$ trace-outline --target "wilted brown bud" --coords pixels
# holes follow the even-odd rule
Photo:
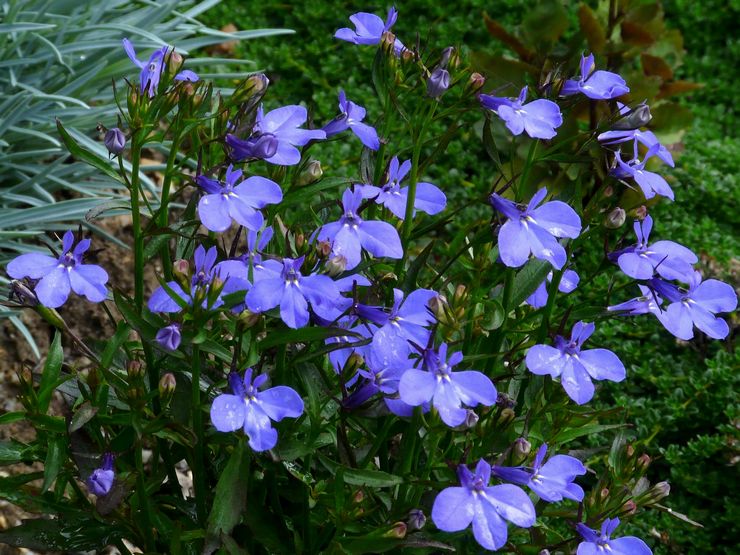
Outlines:
[[[616,229],[620,227],[625,223],[626,219],[626,214],[625,210],[620,207],[617,207],[610,212],[606,219],[605,223],[606,227],[612,229]]]
[[[625,502],[622,507],[622,511],[629,515],[634,515],[637,511],[637,506],[634,501],[630,500],[626,502]]]
[[[630,458],[634,456],[635,450],[633,446],[632,445],[628,445],[626,448],[626,454],[628,458]]]
[[[638,219],[643,220],[645,219],[648,214],[648,211],[646,206],[643,205],[636,209],[636,215]]]
[[[436,295],[429,300],[428,304],[429,308],[432,312],[437,320],[438,321],[444,324],[449,324],[447,313],[448,313],[449,305],[445,295]]]
[[[610,185],[605,188],[603,195],[608,198],[614,195],[614,188]]]
[[[331,252],[332,248],[330,243],[326,241],[319,241],[316,246],[317,256],[322,259],[328,257]]]

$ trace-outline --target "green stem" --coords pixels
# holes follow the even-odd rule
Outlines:
[[[144,293],[144,256],[143,231],[141,227],[140,204],[140,181],[139,172],[141,152],[141,146],[138,139],[138,132],[135,132],[132,138],[132,147],[131,151],[132,159],[131,185],[130,190],[131,198],[132,224],[134,239],[134,296],[135,306],[138,313],[142,313]]]
[[[191,408],[193,416],[193,426],[196,436],[196,441],[194,453],[194,464],[193,471],[194,491],[198,521],[203,524],[206,518],[206,498],[207,496],[205,478],[204,451],[204,432],[202,418],[200,391],[200,355],[198,345],[193,345],[192,361]]]
[[[158,213],[157,223],[159,227],[163,229],[167,227],[169,214],[168,209],[169,197],[176,155],[180,142],[180,136],[179,133],[173,136],[162,187],[160,207]],[[166,280],[172,280],[172,262],[168,243],[164,243],[160,249],[160,256]]]
[[[143,514],[144,526],[143,534],[146,547],[148,552],[152,552],[155,548],[154,537],[154,530],[152,524],[152,516],[144,475],[143,459],[142,455],[143,447],[141,439],[137,437],[135,453],[135,462],[137,473],[137,497]]]

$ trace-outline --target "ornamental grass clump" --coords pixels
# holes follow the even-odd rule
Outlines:
[[[733,288],[699,273],[695,254],[671,241],[648,242],[652,222],[643,162],[662,148],[647,135],[606,135],[629,109],[641,109],[624,78],[602,67],[606,60],[583,52],[562,61],[558,74],[531,78],[516,100],[490,89],[447,45],[406,46],[390,32],[400,15],[393,9],[386,18],[359,12],[336,35],[344,48],[364,48],[377,102],[356,96],[347,82],[340,96],[340,115],[315,113],[300,105],[278,106],[266,77],[249,76],[228,96],[164,51],[140,63],[125,41],[119,55],[136,60],[136,69],[118,76],[120,113],[111,119],[129,140],[116,153],[133,223],[132,291],[110,286],[104,268],[82,262],[85,251],[105,248],[104,240],[66,233],[61,255],[20,255],[7,265],[15,305],[36,311],[57,330],[38,380],[21,378],[23,410],[11,416],[36,427],[35,441],[2,441],[3,462],[36,462],[44,469],[3,479],[1,495],[42,517],[0,533],[0,542],[65,551],[134,546],[148,553],[355,553],[501,550],[508,553],[596,552],[650,553],[653,538],[611,537],[620,520],[640,519],[645,511],[665,509],[666,484],[650,485],[640,437],[627,444],[621,433],[605,446],[588,444],[595,434],[623,427],[612,411],[594,405],[605,380],[628,387],[631,371],[619,360],[620,344],[598,333],[606,319],[651,313],[676,337],[689,339],[697,329],[718,340],[730,333],[722,315],[737,307]],[[450,140],[472,120],[488,157],[474,171],[470,192],[444,190],[430,177],[449,170],[442,157]],[[101,304],[115,331],[108,336],[81,337],[56,308],[71,302]],[[155,199],[137,171],[146,152],[156,147],[166,154],[165,176]],[[354,154],[344,167],[315,171],[328,141],[343,141]],[[59,132],[72,157],[101,169],[108,160],[67,134],[62,118]],[[64,415],[46,413],[54,390],[64,399]],[[627,214],[636,221],[637,246],[623,227]],[[630,290],[640,287],[641,297],[629,301]],[[599,259],[584,255],[598,245]],[[622,210],[621,222],[606,216]]]

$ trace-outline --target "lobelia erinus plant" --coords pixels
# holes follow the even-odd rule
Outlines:
[[[125,150],[113,143],[132,202],[134,290],[99,294],[109,278],[101,267],[83,262],[89,240],[65,234],[62,256],[21,255],[7,266],[16,302],[35,309],[58,329],[39,382],[22,378],[25,418],[37,428],[35,443],[3,442],[4,461],[44,462],[44,470],[13,477],[15,503],[53,519],[44,521],[48,549],[99,549],[111,543],[127,553],[126,541],[148,552],[365,553],[405,549],[418,552],[499,550],[507,552],[650,553],[646,541],[630,536],[611,538],[620,519],[637,518],[667,495],[667,484],[646,482],[649,458],[617,438],[612,445],[584,451],[584,436],[611,429],[607,412],[588,407],[602,380],[629,381],[629,372],[619,360],[619,344],[601,348],[596,321],[651,312],[674,336],[689,339],[695,327],[720,340],[729,332],[719,313],[734,311],[737,300],[730,286],[694,272],[695,255],[671,241],[648,242],[652,221],[642,206],[619,206],[614,189],[639,188],[647,196],[671,196],[644,168],[647,159],[662,152],[657,137],[623,123],[632,114],[628,83],[587,55],[558,82],[533,80],[516,98],[481,93],[483,76],[471,73],[449,48],[434,58],[406,46],[389,31],[399,16],[393,8],[386,19],[361,12],[350,17],[357,30],[339,29],[336,38],[377,50],[370,73],[382,110],[374,114],[349,92],[339,91],[339,114],[311,114],[302,106],[271,107],[266,76],[250,76],[226,99],[166,51],[155,52],[143,68],[127,42],[124,50],[142,71],[120,98]],[[484,221],[422,176],[434,168],[455,132],[467,121],[482,121],[482,141],[491,161],[477,168],[479,188],[465,203],[488,203],[490,216]],[[56,311],[71,291],[103,304],[117,331],[99,345],[78,336]],[[158,203],[152,203],[137,177],[143,152],[167,138],[171,145]],[[317,168],[324,142],[345,140],[363,154],[348,177],[323,175]],[[610,307],[612,291],[599,291],[599,274],[618,273],[610,260],[641,288],[641,296]],[[596,102],[612,113],[595,127],[568,124],[582,103]],[[0,534],[1,541],[38,546],[38,520]],[[622,246],[625,213],[642,214],[636,246]],[[107,163],[74,142],[58,125],[71,154],[102,169]],[[69,411],[65,416],[46,414],[53,390],[61,390]],[[573,157],[582,165],[575,188],[559,186]],[[580,254],[592,243],[611,245],[596,263]],[[158,268],[159,287],[146,291],[145,267]],[[578,306],[578,294],[599,296],[601,306]],[[519,145],[527,152],[524,164],[513,163]],[[121,157],[129,156],[133,173],[126,173]]]

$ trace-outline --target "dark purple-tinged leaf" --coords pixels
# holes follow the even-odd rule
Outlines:
[[[534,53],[522,43],[520,39],[508,32],[503,26],[493,19],[486,13],[484,13],[484,22],[488,31],[492,36],[511,48],[522,60],[527,61],[531,60],[534,56]]]
[[[581,4],[578,9],[578,16],[581,30],[587,41],[589,48],[593,53],[598,54],[603,52],[606,42],[606,33],[603,26],[592,9],[587,4]]]

